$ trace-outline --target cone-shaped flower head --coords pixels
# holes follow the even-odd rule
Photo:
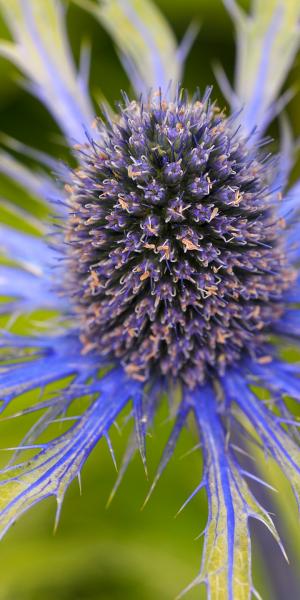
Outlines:
[[[142,382],[160,374],[183,382],[192,388],[203,383],[209,376],[223,375],[227,366],[233,364],[246,354],[261,362],[269,361],[267,345],[270,327],[283,313],[282,295],[292,283],[295,273],[287,264],[281,237],[284,221],[276,218],[275,205],[278,201],[278,192],[271,190],[277,165],[254,148],[237,128],[234,118],[227,119],[210,98],[210,89],[203,98],[196,96],[191,102],[184,93],[179,93],[173,102],[167,102],[157,93],[144,102],[127,101],[119,107],[115,118],[98,121],[97,143],[92,141],[82,147],[82,167],[75,173],[73,186],[69,189],[71,214],[66,227],[68,274],[67,286],[81,318],[82,340],[86,350],[96,350],[110,358],[120,358],[127,374]]]

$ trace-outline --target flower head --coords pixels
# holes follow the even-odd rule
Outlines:
[[[227,119],[210,98],[210,89],[203,98],[196,97],[190,102],[186,94],[179,92],[173,102],[163,100],[162,95],[154,95],[144,102],[125,101],[113,121],[99,121],[96,139],[82,146],[82,160],[71,187],[69,204],[71,213],[66,225],[68,276],[67,288],[80,317],[82,332],[81,339],[85,350],[95,350],[111,359],[118,358],[130,377],[143,382],[160,375],[180,381],[192,388],[208,379],[224,374],[228,365],[236,364],[246,353],[261,362],[272,360],[267,345],[270,329],[283,313],[282,296],[295,279],[295,271],[288,263],[281,237],[284,221],[277,218],[278,191],[273,189],[276,170],[273,163],[249,144],[249,140],[239,132],[233,119]]]
[[[261,482],[257,474],[244,470],[238,461],[239,437],[261,442],[267,454],[277,462],[291,484],[298,503],[300,496],[300,456],[296,421],[285,401],[287,394],[300,401],[300,365],[286,363],[281,356],[281,343],[286,337],[297,343],[300,335],[299,290],[299,183],[286,192],[290,163],[289,143],[275,158],[266,154],[264,130],[281,106],[275,99],[298,46],[297,36],[300,10],[292,3],[284,7],[246,17],[232,0],[225,1],[238,27],[241,55],[253,81],[249,88],[240,74],[233,93],[221,71],[219,76],[233,110],[228,118],[211,99],[211,89],[192,97],[176,88],[191,37],[191,31],[176,52],[174,38],[163,18],[148,0],[140,3],[112,1],[86,5],[113,35],[136,93],[136,100],[125,98],[113,113],[107,111],[92,128],[92,111],[85,78],[77,76],[66,42],[63,15],[58,0],[23,0],[0,1],[16,43],[0,43],[0,51],[18,65],[31,80],[32,90],[56,117],[79,166],[74,170],[28,148],[24,150],[55,173],[55,178],[30,171],[3,150],[0,169],[57,210],[60,224],[48,245],[42,238],[1,226],[3,252],[13,263],[0,265],[2,313],[30,312],[40,306],[61,313],[60,323],[46,319],[45,332],[27,336],[4,332],[0,340],[1,364],[0,392],[3,412],[16,397],[32,389],[46,387],[45,397],[16,415],[45,411],[15,451],[17,458],[26,448],[34,451],[33,459],[10,463],[0,474],[0,529],[3,534],[21,513],[43,498],[55,494],[58,504],[57,523],[65,491],[100,438],[109,436],[109,429],[125,406],[130,403],[136,433],[124,463],[138,449],[146,467],[146,436],[163,395],[176,387],[180,391],[175,421],[148,498],[167,464],[189,415],[193,414],[203,451],[204,467],[200,482],[192,496],[205,487],[210,508],[200,573],[193,583],[207,583],[211,600],[247,600],[254,591],[250,572],[251,553],[248,523],[250,516],[263,522],[281,545],[272,517],[260,506],[246,482],[249,477]],[[67,413],[75,399],[85,397],[90,405],[63,434],[46,443],[36,443],[49,424]],[[252,39],[264,51],[262,63],[251,49]],[[257,387],[269,390],[268,405],[256,395]],[[272,49],[281,62],[273,79]],[[13,150],[24,151],[21,143],[6,141]],[[289,40],[289,52],[282,53],[282,38]],[[170,85],[167,65],[171,64],[175,81]],[[51,22],[55,45],[49,39],[47,23]],[[47,395],[47,384],[59,383],[55,391]],[[263,23],[253,38],[251,27]],[[41,223],[40,234],[47,235]]]

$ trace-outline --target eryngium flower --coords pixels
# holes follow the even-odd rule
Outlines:
[[[254,591],[250,571],[251,555],[248,521],[250,517],[263,521],[280,544],[271,516],[258,504],[245,479],[250,477],[260,483],[258,460],[253,473],[240,466],[238,456],[251,441],[259,442],[287,476],[299,503],[300,489],[297,421],[288,410],[286,396],[300,400],[300,365],[285,362],[280,352],[285,339],[299,341],[299,183],[286,192],[291,159],[286,135],[281,153],[274,158],[267,156],[262,133],[280,106],[275,99],[297,48],[296,36],[291,38],[291,23],[298,27],[300,9],[292,2],[274,13],[265,7],[263,26],[252,29],[257,24],[256,13],[249,19],[229,0],[239,32],[239,76],[234,94],[221,74],[221,81],[234,111],[228,119],[211,100],[211,91],[194,97],[166,90],[170,76],[178,82],[188,40],[178,49],[165,21],[149,2],[134,3],[114,1],[88,5],[115,38],[139,100],[127,100],[91,127],[93,112],[86,85],[86,69],[79,80],[67,49],[63,18],[58,0],[0,0],[16,44],[0,43],[0,51],[15,62],[30,78],[33,90],[55,116],[79,165],[75,171],[10,139],[5,141],[14,151],[24,151],[55,172],[54,178],[31,171],[3,150],[0,169],[56,211],[59,218],[46,243],[45,239],[1,226],[1,245],[10,262],[0,265],[2,314],[30,313],[40,306],[61,313],[61,321],[46,318],[44,334],[33,329],[31,335],[3,332],[0,343],[2,358],[0,388],[2,413],[15,398],[32,389],[42,388],[44,397],[15,415],[45,411],[17,448],[17,456],[30,447],[35,452],[30,461],[12,462],[0,473],[0,524],[2,535],[21,513],[46,496],[55,495],[58,503],[57,522],[65,491],[98,441],[105,436],[111,449],[108,431],[126,405],[130,404],[136,433],[128,449],[121,474],[137,448],[146,466],[145,439],[164,394],[168,392],[176,418],[149,495],[167,464],[189,415],[193,415],[203,454],[204,466],[201,481],[190,497],[205,487],[210,506],[200,573],[192,584],[206,582],[211,600],[249,600]],[[65,416],[75,399],[85,397],[88,407],[63,434],[47,442],[38,440],[49,424]],[[256,62],[260,46],[265,51],[263,63]],[[268,390],[268,404],[261,399],[261,388]],[[56,391],[46,385],[57,382]]]
[[[82,329],[81,339],[85,350],[94,350],[112,359],[118,358],[129,376],[143,382],[161,375],[181,382],[191,388],[226,372],[226,367],[234,365],[247,353],[260,363],[271,361],[272,351],[268,346],[271,328],[284,312],[283,294],[295,280],[296,272],[289,263],[281,237],[284,220],[277,217],[278,192],[274,181],[276,169],[272,162],[252,147],[236,128],[234,120],[225,118],[216,105],[209,102],[209,90],[203,99],[195,97],[191,102],[182,92],[171,102],[164,101],[160,94],[140,103],[127,101],[119,109],[114,121],[99,121],[97,143],[93,139],[82,147],[81,167],[75,174],[73,186],[69,188],[71,214],[66,226],[68,273],[68,289],[77,307]]]

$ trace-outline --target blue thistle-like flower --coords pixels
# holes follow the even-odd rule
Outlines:
[[[1,170],[58,210],[59,224],[49,246],[40,238],[1,225],[1,246],[12,264],[0,264],[1,295],[15,298],[1,303],[1,313],[31,312],[39,306],[61,312],[62,320],[54,325],[50,317],[44,334],[18,335],[4,331],[0,341],[2,359],[0,384],[1,412],[23,392],[60,382],[55,392],[19,413],[44,411],[17,449],[15,459],[27,448],[36,451],[31,460],[14,461],[0,472],[0,527],[2,535],[20,514],[45,497],[56,495],[58,506],[57,523],[65,491],[98,441],[105,436],[125,406],[131,404],[136,436],[127,458],[138,448],[146,467],[145,438],[164,393],[180,392],[175,421],[148,498],[167,464],[189,415],[193,414],[203,451],[204,465],[202,479],[191,497],[205,487],[210,508],[200,573],[193,583],[207,583],[211,600],[247,600],[255,592],[250,575],[251,552],[248,525],[250,516],[264,522],[280,545],[272,519],[257,501],[245,480],[259,476],[243,469],[238,459],[239,446],[231,441],[231,434],[260,441],[265,450],[279,465],[291,484],[298,503],[300,496],[300,456],[296,420],[287,408],[286,395],[300,401],[300,365],[286,363],[281,356],[281,340],[291,339],[296,343],[300,336],[298,263],[300,256],[298,213],[299,183],[286,193],[290,158],[284,149],[276,158],[265,154],[263,132],[278,108],[275,101],[285,70],[269,90],[268,72],[273,41],[276,53],[278,14],[275,10],[261,42],[265,49],[264,61],[253,68],[257,80],[251,91],[231,93],[232,115],[228,118],[211,99],[211,89],[190,99],[186,93],[167,88],[169,76],[165,56],[172,56],[175,81],[179,77],[190,34],[176,53],[173,37],[157,11],[147,1],[134,11],[132,2],[112,2],[89,6],[118,42],[138,99],[131,101],[126,97],[113,114],[107,113],[92,128],[92,109],[83,79],[78,79],[68,53],[59,2],[48,0],[41,6],[38,0],[13,0],[10,6],[0,1],[17,43],[12,49],[3,43],[0,51],[15,62],[31,79],[34,92],[43,100],[59,123],[79,165],[74,171],[9,139],[11,149],[28,153],[55,172],[55,180],[28,170],[3,150]],[[90,402],[87,409],[64,434],[46,443],[36,443],[49,424],[66,413],[76,399],[84,397]],[[270,396],[268,404],[259,399],[256,388],[267,388]],[[233,2],[226,1],[237,22],[243,18]],[[298,46],[294,43],[285,59],[286,71]],[[49,39],[47,22],[51,22],[57,45]],[[251,120],[257,106],[258,129]],[[229,87],[221,74],[222,86]],[[129,28],[123,36],[122,24]]]
[[[228,366],[237,362],[247,353],[260,362],[270,361],[273,353],[268,344],[271,328],[284,312],[282,296],[295,280],[296,272],[289,263],[280,236],[285,223],[276,217],[277,190],[272,191],[277,170],[270,160],[266,161],[235,128],[234,120],[226,119],[215,104],[210,104],[208,91],[204,97],[189,101],[185,94],[180,93],[173,102],[166,102],[160,95],[142,103],[125,101],[113,123],[100,122],[98,129],[99,141],[83,145],[80,170],[74,177],[74,184],[69,190],[71,215],[66,224],[68,279],[67,289],[80,317],[83,347],[113,359],[118,358],[130,377],[143,382],[162,375],[192,388],[225,373]]]

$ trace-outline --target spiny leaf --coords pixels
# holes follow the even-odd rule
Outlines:
[[[235,23],[237,39],[237,57],[234,95],[232,99],[235,108],[243,107],[241,117],[246,128],[250,131],[255,126],[264,128],[272,117],[270,109],[277,99],[278,95],[291,67],[300,43],[300,5],[298,0],[267,0],[253,0],[251,4],[251,15],[246,14],[239,6],[236,0],[223,0]]]
[[[29,78],[31,89],[46,105],[56,119],[61,128],[70,140],[85,141],[85,126],[88,130],[93,120],[93,112],[88,95],[87,90],[77,74],[67,41],[64,20],[64,13],[62,5],[58,0],[22,0],[0,0],[0,8],[14,39],[12,42],[0,41],[0,53],[9,60],[15,63],[18,68]]]
[[[99,383],[103,393],[91,405],[78,421],[67,432],[50,442],[31,460],[2,470],[0,474],[0,536],[2,536],[17,518],[37,502],[53,494],[57,499],[58,509],[56,525],[65,493],[72,480],[79,474],[82,466],[97,442],[104,436],[132,394],[136,393],[136,384],[128,385],[120,379],[116,371],[112,371],[103,378]],[[121,383],[121,389],[117,389]]]
[[[205,463],[205,478],[209,505],[209,515],[207,527],[205,531],[205,540],[200,574],[185,591],[198,584],[206,583],[210,600],[250,600],[253,590],[251,575],[251,544],[248,521],[250,517],[256,518],[265,524],[280,545],[280,541],[272,520],[251,494],[241,473],[237,462],[229,447],[220,417],[214,392],[207,387],[193,395],[190,400],[193,404],[197,424],[202,438]]]
[[[164,91],[171,81],[176,85],[181,77],[181,64],[177,54],[176,42],[173,34],[168,24],[156,6],[149,0],[99,0],[95,3],[88,0],[74,0],[80,5],[92,13],[108,31],[115,42],[120,52],[122,60],[137,93],[148,92],[150,88],[155,90],[161,87]]]

